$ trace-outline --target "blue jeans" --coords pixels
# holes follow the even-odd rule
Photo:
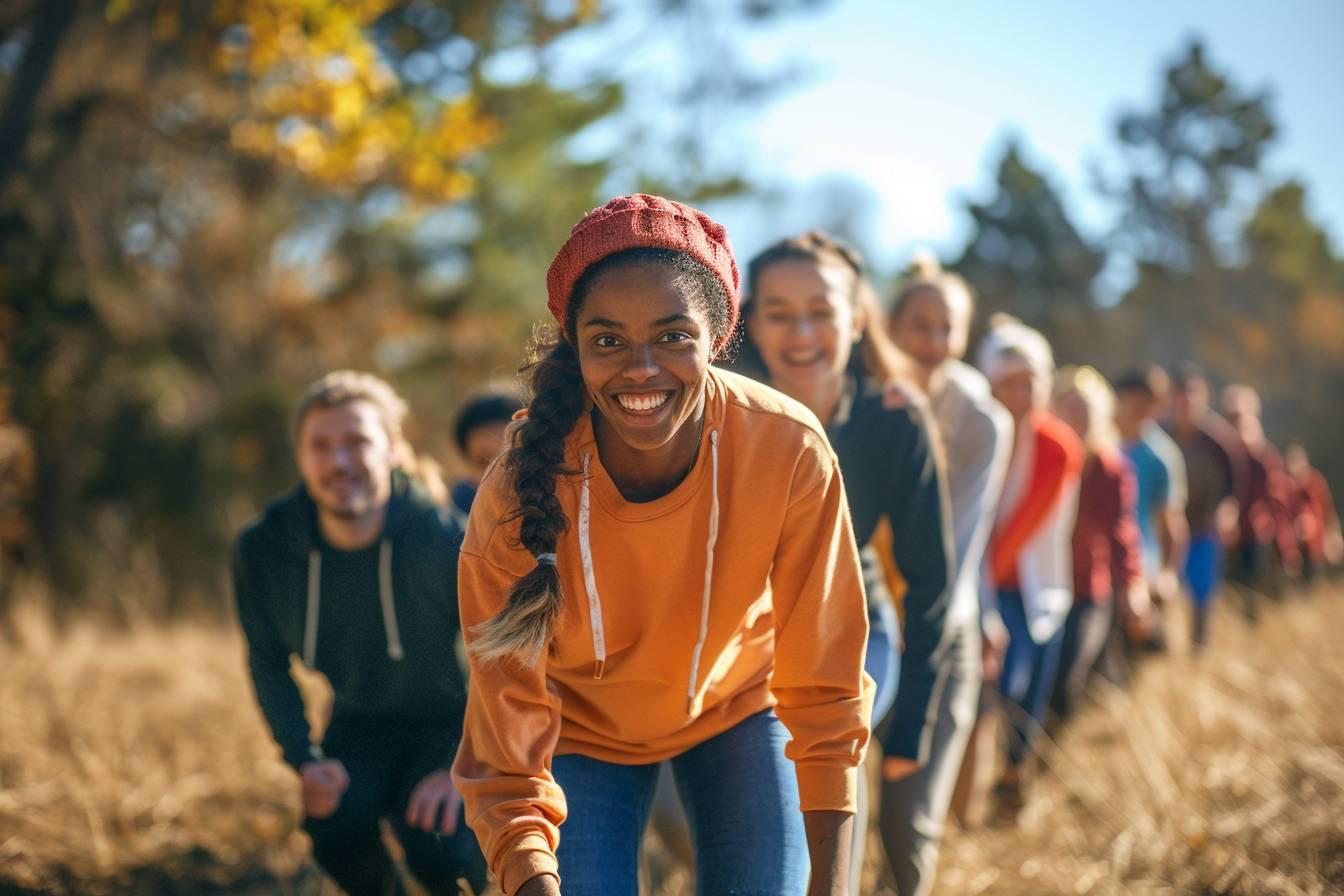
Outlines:
[[[791,737],[771,709],[752,716],[723,733],[670,760],[681,801],[688,814],[695,853],[696,892],[705,896],[800,896],[806,892],[810,866],[793,762],[784,757],[784,747]],[[568,817],[562,826],[557,856],[565,896],[637,896],[640,848],[655,790],[659,764],[621,765],[567,753],[553,758],[552,773],[567,797]]]
[[[1011,765],[1020,765],[1025,759],[1043,725],[1058,668],[1064,636],[1064,625],[1046,643],[1038,644],[1032,639],[1021,594],[1016,591],[999,591],[999,611],[1010,635],[1000,680],[1000,690],[1007,704],[1009,744],[1008,759]]]
[[[1202,533],[1191,535],[1185,565],[1185,579],[1193,600],[1192,639],[1197,648],[1207,644],[1209,620],[1213,603],[1221,583],[1223,552],[1221,542],[1217,534]]]
[[[876,688],[870,725],[876,727],[881,722],[895,702],[900,677],[900,624],[895,610],[888,601],[870,602],[868,609],[869,629],[865,661],[865,672],[875,681]]]

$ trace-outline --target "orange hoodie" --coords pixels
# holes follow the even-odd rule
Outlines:
[[[773,705],[793,737],[785,752],[796,764],[802,810],[854,811],[857,773],[866,745],[873,684],[862,671],[868,627],[859,563],[837,461],[815,417],[801,405],[744,377],[711,368],[706,385],[706,418],[698,457],[688,477],[670,493],[646,504],[624,501],[599,458],[589,415],[585,414],[566,441],[567,466],[582,473],[557,479],[556,494],[570,523],[555,550],[565,598],[551,646],[536,664],[472,662],[464,735],[453,770],[470,823],[505,894],[512,894],[532,876],[558,872],[554,853],[567,806],[550,770],[553,755],[575,753],[617,764],[651,764],[677,755]],[[485,476],[472,511],[458,571],[462,628],[470,646],[474,627],[498,614],[513,582],[536,562],[518,543],[518,521],[506,521],[516,502],[506,471],[499,463]]]

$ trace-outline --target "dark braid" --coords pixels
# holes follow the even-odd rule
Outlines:
[[[565,468],[565,442],[586,407],[587,398],[575,344],[577,315],[594,283],[606,272],[629,265],[654,264],[669,267],[680,275],[678,279],[691,304],[704,313],[716,340],[727,331],[729,315],[728,297],[721,282],[710,270],[683,252],[663,249],[637,248],[610,255],[590,266],[576,283],[562,331],[551,327],[536,336],[529,356],[533,359],[521,372],[527,377],[531,398],[526,419],[515,430],[503,463],[513,478],[518,505],[508,519],[520,519],[519,545],[535,556],[555,553],[560,536],[570,524],[555,493],[556,478],[576,472]],[[472,650],[482,662],[515,658],[531,666],[546,647],[563,602],[562,585],[556,565],[540,562],[513,584],[504,608],[497,616],[478,627]]]

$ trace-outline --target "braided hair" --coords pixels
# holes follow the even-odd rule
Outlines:
[[[513,433],[511,446],[503,458],[518,504],[506,520],[520,519],[518,544],[539,559],[536,565],[513,584],[501,613],[480,626],[471,649],[481,661],[499,661],[512,657],[531,666],[548,645],[563,602],[562,584],[554,559],[557,543],[570,523],[555,492],[557,478],[577,473],[565,467],[565,442],[589,404],[576,346],[577,316],[596,282],[610,271],[637,265],[657,265],[671,270],[691,305],[704,314],[716,343],[727,334],[730,317],[729,297],[719,277],[689,255],[677,250],[641,247],[610,254],[587,268],[575,285],[564,323],[542,329],[534,336],[529,363],[521,369],[530,397],[527,415]]]

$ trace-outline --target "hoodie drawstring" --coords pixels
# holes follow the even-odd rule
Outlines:
[[[398,662],[405,657],[396,617],[392,576],[392,543],[384,539],[380,544],[378,573],[380,602],[387,644],[387,652],[390,659]],[[321,571],[321,554],[317,549],[310,550],[308,560],[307,601],[303,657],[305,665],[315,669],[320,605]]]
[[[594,678],[601,679],[606,658],[605,636],[600,598],[596,584],[590,534],[590,492],[589,479],[591,453],[584,454],[578,525],[579,543],[595,658]],[[707,638],[712,585],[714,554],[718,535],[720,511],[718,489],[718,430],[711,430],[712,486],[706,565],[698,638],[692,654],[687,693],[687,714],[694,712],[700,660]]]
[[[700,659],[707,637],[713,573],[714,553],[718,535],[719,518],[718,471],[718,430],[711,430],[710,436],[712,459],[712,487],[704,587],[702,597],[701,613],[698,639],[692,654],[687,696],[687,715],[693,714],[695,703]]]
[[[396,662],[403,659],[404,653],[396,617],[392,579],[392,542],[383,539],[380,546],[379,563],[379,593],[387,644],[388,657]]]
[[[590,498],[589,475],[591,452],[584,454],[578,526],[581,558],[585,588],[588,603],[595,660],[594,679],[602,678],[606,659],[605,638],[600,599],[595,579],[590,540]]]
[[[320,553],[316,550],[310,550],[308,559],[307,598],[307,607],[304,640],[304,664],[310,668],[314,668],[317,644],[317,632],[319,615],[321,559]]]

